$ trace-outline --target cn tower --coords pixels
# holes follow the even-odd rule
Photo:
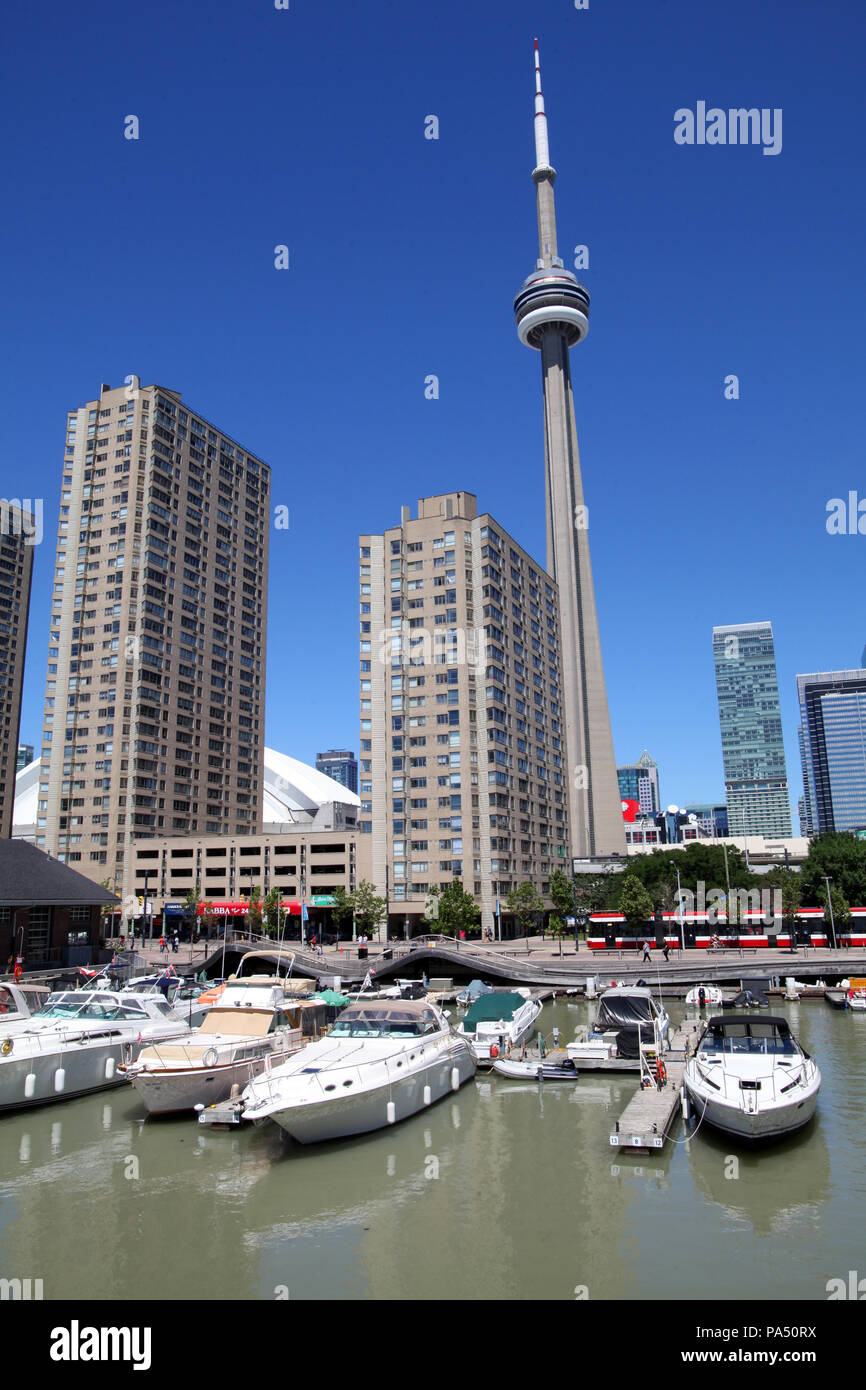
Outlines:
[[[526,280],[513,302],[520,341],[541,352],[545,435],[547,570],[559,585],[562,644],[564,724],[568,754],[569,813],[572,853],[581,857],[627,852],[611,730],[592,575],[570,371],[570,349],[582,341],[588,332],[589,294],[558,256],[553,185],[556,174],[550,163],[547,126],[537,40],[535,44],[535,138],[536,166],[532,174],[536,189],[539,253],[535,271]]]

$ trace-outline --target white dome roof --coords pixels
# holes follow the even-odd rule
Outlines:
[[[315,816],[320,806],[334,802],[357,808],[361,805],[359,797],[341,784],[315,768],[275,750],[264,748],[263,820],[265,824],[292,823],[296,818],[295,812]],[[40,759],[36,759],[16,775],[13,832],[35,827],[37,818]]]
[[[263,817],[265,824],[293,821],[293,812],[305,812],[314,816],[321,805],[335,802],[356,808],[360,808],[360,798],[334,779],[303,762],[266,747],[264,753]]]
[[[17,827],[34,827],[37,819],[40,759],[36,759],[16,773],[13,819],[13,835]]]

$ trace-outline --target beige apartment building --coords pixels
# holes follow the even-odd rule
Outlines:
[[[326,916],[337,887],[351,894],[357,886],[358,833],[356,829],[318,830],[306,829],[239,837],[168,837],[134,842],[124,872],[122,897],[132,894],[152,900],[154,916],[161,913],[166,902],[178,903],[195,890],[201,899],[218,905],[239,904],[257,886],[264,895],[278,887],[284,899],[299,904],[306,902],[312,920]]]
[[[0,499],[0,838],[10,838],[12,830],[25,649],[26,645],[34,544],[36,540],[35,517],[28,511],[23,510],[16,499]]]
[[[478,515],[476,497],[465,491],[420,499],[417,518],[404,506],[400,523],[381,534],[360,536],[360,871],[389,901],[389,931],[397,936],[419,927],[430,889],[459,877],[480,906],[482,927],[494,929],[497,899],[506,918],[505,897],[526,879],[544,896],[555,867],[570,873],[567,770],[562,693],[558,588],[540,565],[488,514]]]
[[[178,392],[130,378],[122,388],[101,387],[99,397],[68,413],[53,594],[35,843],[96,881],[106,880],[119,892],[132,839],[185,835],[246,836],[261,830],[270,469],[184,401]]]

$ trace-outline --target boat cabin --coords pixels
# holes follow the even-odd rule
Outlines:
[[[725,1016],[716,1016],[710,1019],[698,1052],[709,1059],[709,1055],[766,1055],[793,1057],[798,1050],[786,1019],[778,1016],[757,1017],[747,1014],[733,1014]]]

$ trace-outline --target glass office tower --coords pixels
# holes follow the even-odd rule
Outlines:
[[[843,831],[866,827],[866,669],[798,675],[797,682],[801,719],[799,736],[804,785],[805,830],[809,835],[829,831]]]
[[[772,626],[767,622],[714,626],[713,643],[730,835],[759,834],[770,837],[790,837],[792,831]]]

